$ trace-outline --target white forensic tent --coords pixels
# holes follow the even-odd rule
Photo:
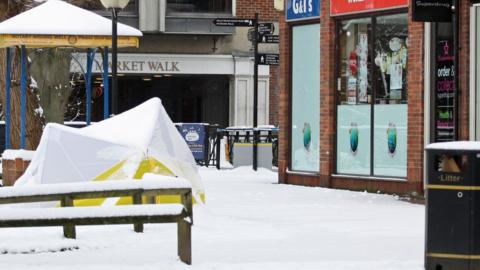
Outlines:
[[[47,124],[38,147],[29,166],[23,176],[17,181],[15,185],[113,180],[118,179],[141,179],[145,173],[153,173],[181,177],[190,181],[197,201],[204,196],[204,191],[192,153],[167,114],[159,98],[152,98],[137,107],[111,118],[84,128],[77,129],[57,124]]]

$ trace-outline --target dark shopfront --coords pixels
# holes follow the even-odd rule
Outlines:
[[[423,29],[412,23],[408,14],[409,0],[367,1],[330,0],[321,2],[321,29],[320,50],[322,54],[320,76],[320,134],[319,173],[296,171],[291,161],[287,162],[283,174],[281,160],[279,167],[280,182],[307,185],[316,185],[357,190],[379,191],[403,194],[421,194],[423,177],[423,115],[418,108],[422,108],[422,84],[418,77],[423,75],[423,58],[422,51]],[[289,48],[294,59],[294,48]],[[292,155],[293,149],[286,149]],[[293,63],[288,63],[292,69]]]
[[[132,74],[124,75],[119,75],[119,99],[118,104],[120,112],[128,110],[153,97],[159,97],[162,101],[162,103],[173,122],[177,122],[190,123],[188,122],[218,124],[221,126],[227,126],[229,117],[229,77],[225,75],[136,75]],[[94,99],[93,110],[93,121],[100,121],[103,117],[103,96],[93,95],[98,97]],[[98,82],[94,90],[100,86]],[[94,81],[101,82],[95,78]]]

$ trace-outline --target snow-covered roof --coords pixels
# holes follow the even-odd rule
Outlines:
[[[112,28],[112,21],[95,13],[75,6],[60,0],[50,0],[38,6],[6,20],[0,23],[0,34],[23,35],[75,35],[98,36],[111,36]],[[143,35],[139,30],[119,22],[117,30],[119,36],[126,36],[139,37]]]
[[[441,150],[451,150],[476,151],[480,151],[480,141],[455,141],[453,142],[434,143],[427,146],[426,149]]]

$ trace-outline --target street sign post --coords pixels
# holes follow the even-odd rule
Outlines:
[[[269,34],[273,34],[275,30],[274,24],[272,23],[259,23],[258,26],[258,33],[261,35]]]
[[[260,43],[264,43],[277,44],[279,43],[279,36],[277,35],[260,35],[258,40]]]
[[[257,57],[257,63],[260,65],[279,65],[279,54],[258,54]]]
[[[239,27],[254,27],[255,21],[255,19],[245,18],[216,18],[213,22],[216,26],[220,26]]]
[[[212,21],[216,26],[237,27],[250,27],[247,37],[253,44],[253,52],[255,60],[254,63],[254,73],[253,77],[254,83],[254,94],[253,107],[254,111],[253,116],[253,129],[254,127],[253,136],[254,136],[253,143],[253,169],[257,171],[257,162],[259,133],[257,129],[258,123],[258,65],[279,65],[279,54],[258,54],[258,43],[269,43],[274,44],[279,43],[279,35],[273,35],[275,28],[273,23],[259,23],[259,14],[255,12],[255,18],[217,18]]]

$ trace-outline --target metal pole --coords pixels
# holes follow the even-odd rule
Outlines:
[[[118,87],[117,66],[117,10],[114,8],[112,8],[112,114],[116,115],[118,112]]]
[[[108,78],[109,70],[109,54],[108,56],[109,51],[108,47],[104,47],[103,64],[103,71],[104,99],[104,119],[107,119],[109,116],[109,76]]]
[[[257,171],[258,153],[258,135],[256,129],[258,125],[258,63],[257,59],[258,51],[258,34],[259,14],[255,12],[254,33],[253,43],[254,47],[254,101],[253,105],[254,109],[253,120],[253,170]]]
[[[91,123],[91,102],[92,82],[92,71],[93,59],[94,55],[92,49],[87,49],[87,63],[86,84],[86,124],[88,127]]]
[[[221,141],[223,133],[223,132],[218,129],[217,128],[216,139],[216,157],[215,155],[216,161],[216,166],[217,170],[220,170],[221,164],[220,165],[221,149]]]
[[[20,102],[21,110],[21,128],[20,149],[25,149],[26,139],[26,99],[27,77],[27,60],[26,49],[24,45],[22,45],[21,48],[21,98]]]
[[[10,112],[11,112],[10,106],[11,88],[11,63],[12,61],[11,48],[7,47],[6,50],[6,73],[5,86],[6,84],[5,92],[6,96],[5,113],[5,149],[10,149],[10,134],[11,116]]]

